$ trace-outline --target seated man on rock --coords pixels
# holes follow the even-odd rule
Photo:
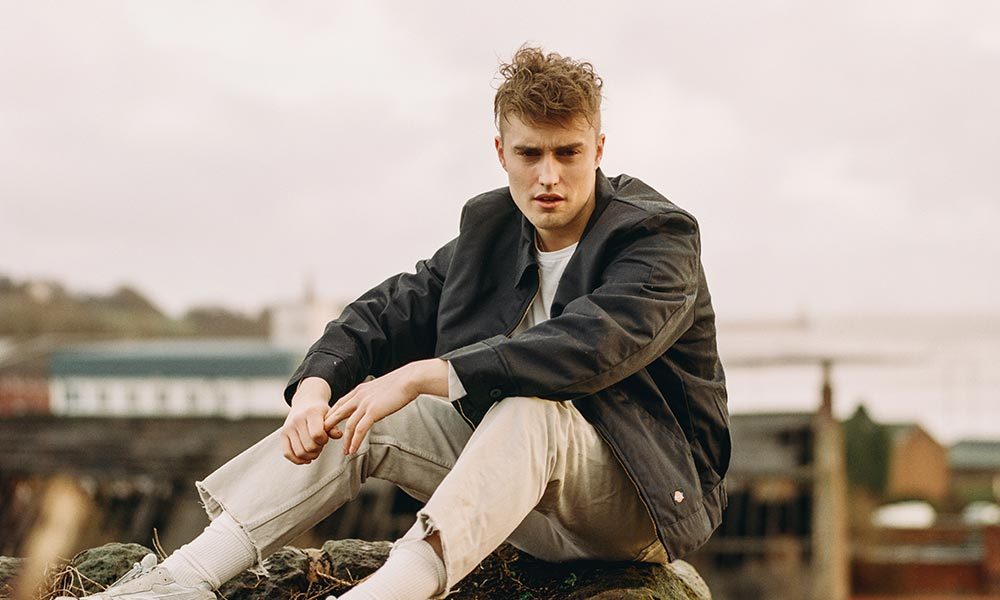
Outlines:
[[[496,153],[510,186],[476,195],[463,208],[458,235],[412,272],[391,277],[350,304],[313,345],[284,392],[291,408],[283,427],[196,484],[212,521],[205,531],[157,566],[152,559],[98,597],[115,600],[214,598],[212,590],[275,551],[354,497],[367,477],[385,478],[425,503],[410,531],[396,542],[386,564],[341,599],[421,599],[443,596],[504,541],[548,562],[587,559],[665,563],[701,546],[719,524],[726,499],[724,483],[730,452],[725,380],[717,353],[714,314],[700,258],[700,235],[695,219],[638,179],[623,174],[609,179],[600,169],[606,139],[601,130],[601,81],[590,64],[524,46],[499,70],[503,80],[495,95]]]

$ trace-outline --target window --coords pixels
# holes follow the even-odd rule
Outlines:
[[[215,399],[216,403],[215,408],[215,415],[221,415],[225,414],[225,410],[227,401],[227,397],[224,391],[220,389],[221,390],[217,390]]]
[[[79,404],[80,396],[79,391],[74,385],[67,385],[65,395],[65,404],[67,412],[74,413],[80,409]]]
[[[158,410],[160,414],[165,414],[169,413],[169,395],[166,389],[160,388],[157,392],[157,404]]]

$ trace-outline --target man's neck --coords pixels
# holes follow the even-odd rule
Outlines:
[[[536,229],[536,244],[539,250],[546,252],[557,251],[579,242],[588,223],[595,210],[596,196],[596,191],[591,194],[586,206],[571,223],[569,227],[564,227],[557,231]]]
[[[580,240],[580,236],[545,236],[542,232],[538,231],[536,237],[536,246],[539,251],[544,252],[552,252],[564,249],[576,243]]]

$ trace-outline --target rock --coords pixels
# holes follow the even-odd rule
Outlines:
[[[690,564],[680,561],[665,565],[627,563],[581,562],[554,564],[541,561],[520,552],[508,545],[503,545],[454,588],[449,600],[497,599],[534,600],[708,600],[712,597],[705,582]],[[340,595],[373,572],[385,562],[391,546],[390,542],[369,542],[358,540],[327,541],[319,551],[286,548],[272,555],[265,563],[270,579],[280,578],[282,584],[268,588],[260,587],[256,576],[247,572],[222,588],[222,595],[229,600],[253,600],[274,597],[279,591],[286,595],[297,592],[308,598],[323,598],[327,594]]]
[[[19,571],[23,563],[23,559],[4,557],[0,557],[0,597],[5,598],[13,595],[13,587],[14,579]]]
[[[566,563],[547,563],[522,553],[508,545],[503,545],[454,588],[454,598],[465,600],[493,598],[548,600],[709,600],[711,596],[707,586],[691,565],[680,560],[668,565],[582,561]]]
[[[509,545],[503,545],[452,590],[451,600],[493,599],[536,600],[709,600],[711,596],[706,584],[691,565],[682,561],[664,565],[597,562],[547,563],[521,553]],[[376,570],[387,558],[391,544],[387,542],[369,542],[357,540],[327,541],[321,549],[283,548],[264,561],[265,576],[250,569],[227,583],[220,590],[220,596],[228,600],[260,600],[276,598],[324,599],[328,594],[339,595]],[[54,589],[75,594],[96,592],[119,577],[150,550],[135,544],[108,544],[79,554],[59,574]],[[8,571],[17,571],[16,559],[0,559],[0,585]]]
[[[79,596],[99,592],[118,579],[145,556],[153,551],[139,544],[110,543],[96,548],[85,550],[76,555],[70,562],[67,568],[61,569],[56,576],[53,588],[63,594]]]
[[[329,569],[322,563],[320,552],[314,549],[300,549],[286,546],[273,554],[265,561],[266,577],[254,570],[248,570],[223,585],[219,592],[220,596],[228,600],[250,600],[270,598],[285,598],[294,597],[303,598],[326,597],[317,593],[330,586],[316,575],[317,569]]]

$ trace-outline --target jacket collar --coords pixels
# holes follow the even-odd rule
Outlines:
[[[517,261],[515,269],[514,286],[520,286],[530,266],[538,269],[534,250],[535,238],[535,228],[521,213],[521,234],[518,247]],[[614,189],[608,179],[598,167],[595,174],[595,208],[587,223],[581,238],[584,239],[614,197]]]

